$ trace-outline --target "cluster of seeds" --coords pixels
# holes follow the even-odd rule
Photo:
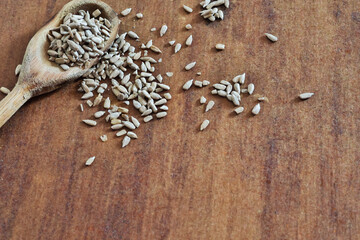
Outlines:
[[[207,19],[213,22],[214,21],[217,19],[223,20],[224,18],[224,12],[217,8],[223,5],[227,8],[229,8],[230,4],[230,0],[205,0],[199,3],[205,9],[201,11],[200,14],[204,19]]]
[[[60,26],[51,30],[47,36],[50,42],[49,48],[47,52],[49,56],[49,60],[58,64],[65,71],[74,66],[83,66],[87,67],[91,60],[98,57],[100,57],[105,53],[100,49],[103,49],[105,42],[109,39],[111,31],[111,23],[107,19],[100,17],[101,13],[98,9],[91,14],[87,11],[81,10],[76,14],[69,13],[64,18]]]

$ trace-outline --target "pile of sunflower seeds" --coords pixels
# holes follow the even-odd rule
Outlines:
[[[213,22],[214,21],[217,19],[223,20],[224,18],[224,13],[222,10],[218,9],[218,7],[223,5],[227,8],[229,8],[230,4],[230,0],[205,0],[199,3],[205,9],[199,13],[205,19],[207,19]]]
[[[102,56],[105,53],[101,50],[104,46],[104,43],[109,39],[111,31],[111,25],[110,21],[104,18],[100,17],[101,11],[97,9],[91,14],[87,11],[81,10],[76,14],[72,14],[70,13],[65,16],[60,26],[51,30],[50,31],[47,36],[50,42],[49,48],[47,52],[49,56],[49,60],[58,64],[65,71],[74,66],[83,66],[88,67],[88,65],[92,59]]]
[[[100,106],[104,109],[95,113],[92,119],[86,119],[82,121],[89,126],[96,126],[98,119],[103,118],[111,124],[111,129],[116,131],[116,137],[123,137],[122,147],[126,147],[132,139],[136,139],[139,137],[132,131],[140,127],[140,121],[133,116],[129,116],[129,109],[124,106],[119,106],[115,103],[111,103],[110,97],[104,98],[103,94],[110,88],[117,99],[126,105],[132,104],[139,112],[145,123],[146,123],[156,118],[160,119],[166,117],[168,108],[166,104],[172,97],[169,91],[171,87],[163,83],[164,77],[160,74],[155,74],[155,65],[159,62],[148,55],[147,50],[139,51],[127,41],[127,37],[131,40],[138,40],[139,36],[134,31],[129,31],[117,36],[114,42],[98,63],[90,69],[88,73],[84,75],[78,90],[83,93],[81,99],[86,101],[86,104],[90,107]],[[161,53],[161,50],[153,44],[153,40],[141,44],[141,49],[149,49],[156,53]],[[101,82],[106,79],[110,79],[112,85]],[[108,139],[101,135],[100,139],[104,142]]]

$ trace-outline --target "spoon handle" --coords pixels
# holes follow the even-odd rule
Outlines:
[[[30,94],[29,90],[28,90],[22,86],[17,84],[14,88],[0,103],[0,128],[10,119],[12,115],[14,115],[17,110],[27,101],[31,98],[31,94]]]

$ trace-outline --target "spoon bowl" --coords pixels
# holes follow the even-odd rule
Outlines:
[[[120,21],[117,16],[117,13],[109,6],[103,2],[96,0],[75,0],[68,3],[44,26],[35,34],[28,44],[23,60],[22,65],[17,84],[14,88],[0,103],[0,128],[4,125],[7,120],[27,101],[32,97],[52,91],[60,87],[64,84],[79,78],[85,74],[91,67],[99,61],[100,57],[92,59],[87,66],[74,66],[65,72],[60,66],[53,62],[49,61],[49,57],[47,53],[50,44],[47,38],[47,35],[51,29],[58,27],[61,23],[64,17],[69,13],[75,14],[80,10],[92,12],[98,9],[101,11],[101,17],[108,19],[111,24],[111,31],[109,39],[105,43],[104,47],[100,50],[105,52],[110,47],[117,35]]]

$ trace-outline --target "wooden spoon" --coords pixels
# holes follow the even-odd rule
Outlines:
[[[27,101],[31,98],[54,90],[60,87],[67,82],[77,79],[83,75],[95,64],[99,61],[99,57],[93,60],[87,68],[83,67],[72,67],[65,72],[59,65],[49,61],[47,51],[49,44],[47,37],[49,30],[59,26],[65,16],[69,13],[76,13],[80,10],[88,11],[91,13],[97,9],[101,10],[101,17],[108,19],[111,23],[111,35],[109,39],[101,50],[106,51],[111,45],[117,35],[120,22],[115,11],[109,5],[97,0],[74,0],[65,5],[59,13],[54,18],[38,31],[30,41],[27,47],[22,64],[21,71],[16,85],[12,91],[0,102],[0,128],[5,124],[8,119]]]

